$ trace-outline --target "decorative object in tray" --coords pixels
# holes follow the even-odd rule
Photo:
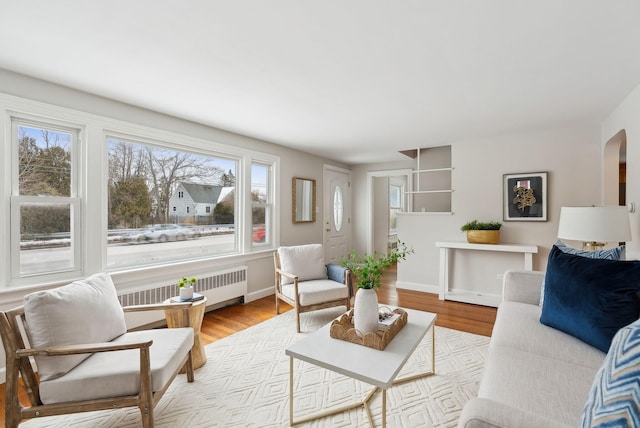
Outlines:
[[[377,317],[378,301],[375,289],[381,287],[381,279],[386,269],[395,263],[406,259],[407,256],[414,253],[414,249],[409,247],[403,242],[398,240],[396,247],[389,246],[388,250],[386,254],[381,254],[375,253],[372,255],[365,254],[359,257],[353,250],[347,258],[343,258],[341,263],[343,267],[349,268],[355,278],[358,290],[355,296],[354,307],[354,324],[357,330],[364,334],[371,332],[373,334],[377,330],[378,322]]]
[[[399,308],[384,313],[385,320],[380,320],[378,332],[370,332],[363,335],[356,330],[353,324],[353,309],[347,312],[332,322],[330,330],[330,337],[343,340],[380,350],[384,350],[399,331],[407,324],[408,316],[407,312]]]

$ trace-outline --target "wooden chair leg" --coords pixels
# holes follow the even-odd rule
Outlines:
[[[192,353],[190,349],[187,359],[185,363],[185,374],[186,372],[188,382],[193,382],[194,380],[194,372],[192,358]]]
[[[275,299],[276,309],[276,313],[277,315],[280,314],[280,310],[279,299],[277,295],[277,293]]]
[[[148,347],[140,349],[141,356],[140,375],[139,407],[141,414],[143,428],[153,428],[154,424],[153,415],[153,397],[151,376],[150,357],[150,351]]]
[[[19,426],[21,419],[21,405],[18,398],[18,384],[17,363],[15,360],[7,361],[7,377],[5,387],[5,428],[15,428]]]
[[[301,332],[300,325],[300,313],[297,307],[296,310],[296,325],[297,333],[299,333]]]

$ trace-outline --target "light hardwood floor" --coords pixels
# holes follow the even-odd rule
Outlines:
[[[431,312],[438,314],[436,325],[486,336],[490,336],[492,331],[496,315],[496,308],[439,300],[437,294],[432,294],[406,290],[400,290],[395,288],[396,273],[395,269],[389,269],[383,278],[381,288],[377,290],[379,302],[384,304]],[[201,339],[205,345],[262,322],[275,316],[275,299],[272,295],[243,305],[234,305],[211,311],[205,314],[201,330]],[[4,425],[5,394],[4,383],[0,387],[0,424]],[[282,302],[280,306],[282,312],[293,309],[288,305]],[[26,393],[21,390],[20,401],[27,403]],[[311,312],[301,316],[312,316]],[[291,329],[296,329],[294,324]]]

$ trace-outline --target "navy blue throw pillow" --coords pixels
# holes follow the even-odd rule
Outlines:
[[[540,322],[574,336],[606,353],[616,332],[621,328],[637,320],[639,315],[640,305],[637,294],[640,290],[640,261],[618,261],[602,259],[592,259],[564,253],[554,245],[549,256],[545,280],[544,301]]]

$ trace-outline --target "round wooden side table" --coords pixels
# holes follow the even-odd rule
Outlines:
[[[205,298],[194,302],[188,310],[189,316],[189,325],[194,329],[194,343],[191,350],[193,369],[199,368],[205,364],[207,359],[203,344],[200,337],[201,327],[206,306],[207,298]],[[181,327],[183,314],[181,309],[165,309],[165,316],[168,328]],[[170,298],[163,303],[172,303]],[[184,373],[183,369],[180,373]]]

